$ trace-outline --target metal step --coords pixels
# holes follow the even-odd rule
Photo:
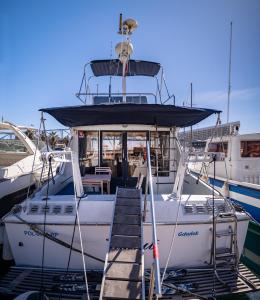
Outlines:
[[[228,212],[224,213],[219,213],[218,217],[221,218],[236,218],[236,215],[232,213]]]
[[[216,237],[231,236],[236,234],[231,230],[233,229],[227,229],[229,230],[217,231],[216,233]]]
[[[216,255],[220,255],[228,253],[230,253],[230,249],[228,248],[216,248]]]
[[[217,248],[216,251],[216,260],[220,260],[233,258],[235,257],[235,253],[231,252],[230,253],[230,248]]]

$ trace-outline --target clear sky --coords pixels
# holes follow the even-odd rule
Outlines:
[[[190,83],[193,83],[194,94],[193,98],[194,106],[220,109],[223,110],[222,121],[226,122],[230,22],[233,22],[232,88],[231,96],[230,121],[241,120],[241,132],[260,132],[260,0],[134,0],[130,1],[110,0],[0,0],[0,116],[7,120],[20,124],[38,126],[40,115],[38,108],[80,104],[75,95],[79,88],[84,64],[93,59],[105,59],[110,57],[111,42],[115,58],[114,45],[122,39],[117,34],[119,13],[123,12],[123,18],[135,18],[140,25],[133,35],[134,53],[132,58],[157,61],[163,65],[169,89],[175,94],[177,105],[189,105]],[[215,119],[211,117],[208,121],[204,121],[195,127],[214,125]],[[61,126],[48,116],[47,128]],[[143,85],[138,77],[137,84],[139,91]],[[144,91],[150,91],[144,80]],[[131,80],[130,86],[133,91],[134,84]]]

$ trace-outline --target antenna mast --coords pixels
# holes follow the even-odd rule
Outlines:
[[[228,87],[228,95],[227,112],[227,123],[229,123],[229,119],[230,105],[230,101],[231,85],[231,71],[232,55],[232,21],[230,24],[230,40],[229,57],[229,64]]]
[[[123,102],[126,102],[126,77],[128,69],[128,63],[131,55],[133,51],[133,46],[131,42],[130,41],[130,36],[137,27],[138,25],[137,21],[136,21],[132,19],[126,19],[124,22],[122,19],[122,14],[120,14],[119,25],[119,34],[126,36],[126,40],[117,44],[115,48],[117,54],[119,59],[122,64],[122,86]]]

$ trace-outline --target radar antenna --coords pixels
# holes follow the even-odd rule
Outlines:
[[[138,26],[138,24],[136,20],[130,18],[123,21],[122,16],[122,14],[120,14],[119,23],[119,29],[118,33],[121,35],[126,36],[126,37],[125,41],[121,42],[116,45],[115,50],[121,63],[122,63],[122,86],[123,102],[126,102],[126,77],[128,70],[128,63],[131,55],[133,51],[133,46],[130,40],[130,36],[133,32]]]

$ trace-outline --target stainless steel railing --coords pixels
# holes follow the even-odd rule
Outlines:
[[[114,104],[121,103],[123,102],[123,98],[125,95],[127,102],[132,103],[140,104],[151,103],[157,104],[157,96],[153,93],[149,93],[141,92],[133,93],[129,92],[124,94],[122,93],[114,93],[98,92],[94,93],[88,92],[79,92],[81,93],[76,93],[76,97],[82,102],[83,102],[86,106],[87,102],[92,105],[93,104],[102,104],[101,102],[108,104]],[[94,99],[96,101],[100,100],[100,103],[94,103]]]
[[[150,286],[153,286],[153,281],[155,281],[155,292],[157,296],[161,295],[161,284],[160,275],[159,254],[158,243],[157,239],[156,220],[155,216],[154,197],[153,186],[152,175],[152,171],[150,153],[150,145],[148,140],[146,147],[147,155],[147,171],[146,178],[145,197],[144,202],[143,221],[145,221],[146,217],[147,200],[148,192],[148,187],[149,185],[150,197],[150,202],[151,220],[152,226],[153,248],[153,264],[151,269]],[[151,288],[149,292],[153,294],[153,288]],[[147,298],[149,299],[151,295]]]

